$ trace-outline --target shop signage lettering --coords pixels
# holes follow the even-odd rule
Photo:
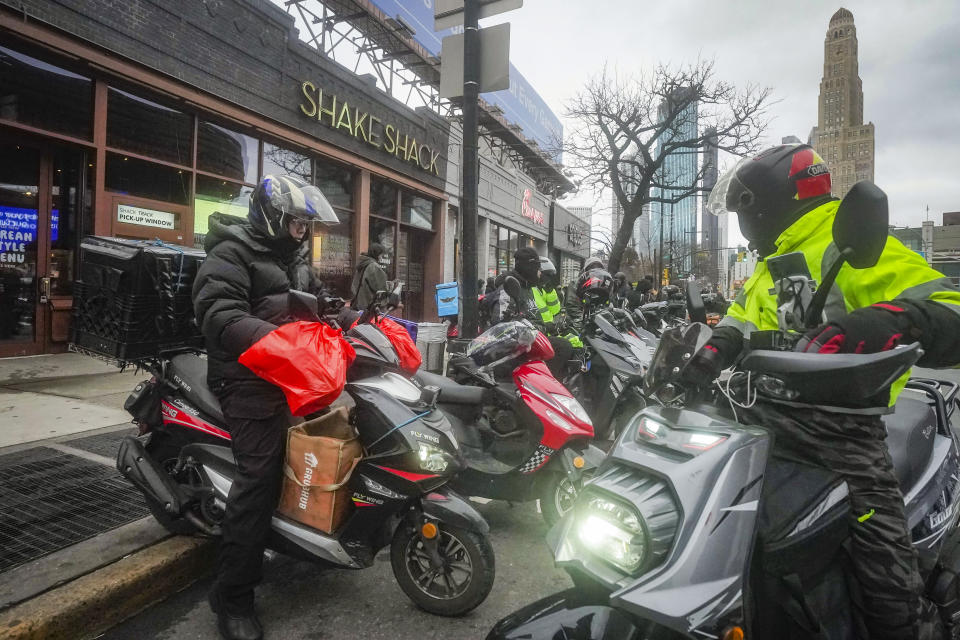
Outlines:
[[[21,264],[25,263],[29,245],[37,240],[38,210],[15,207],[0,207],[0,263]],[[51,242],[57,241],[59,223],[58,216],[58,210],[54,209],[51,213]]]
[[[567,227],[567,239],[571,246],[578,247],[584,243],[585,234],[583,228],[576,224],[570,223]]]
[[[175,229],[175,215],[172,213],[119,204],[118,207],[117,220],[122,223],[171,229]]]
[[[521,215],[531,220],[537,224],[544,225],[545,216],[543,212],[535,208],[532,203],[532,190],[528,188],[524,190],[521,206]]]
[[[314,118],[320,122],[336,130],[342,130],[353,137],[411,164],[435,176],[439,176],[438,160],[440,156],[440,151],[435,151],[408,134],[402,132],[398,126],[384,122],[379,118],[350,105],[347,101],[341,101],[335,94],[325,93],[322,87],[318,87],[310,81],[304,81],[301,86],[304,102],[299,105],[301,111],[307,118]]]

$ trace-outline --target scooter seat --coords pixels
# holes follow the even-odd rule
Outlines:
[[[225,426],[226,422],[218,400],[206,385],[207,371],[207,361],[194,354],[180,354],[172,357],[168,371],[168,377],[177,385],[187,399],[196,405],[199,410],[217,422],[219,426]]]
[[[440,388],[440,394],[438,399],[441,404],[446,403],[468,405],[478,405],[482,404],[487,392],[484,387],[461,385],[450,379],[440,375],[421,370],[416,373],[414,378],[423,385],[432,385]]]
[[[910,393],[908,389],[898,398],[894,413],[882,417],[888,433],[886,443],[892,459],[902,492],[906,494],[920,478],[932,455],[937,423],[935,412],[928,402],[914,397],[908,397]]]

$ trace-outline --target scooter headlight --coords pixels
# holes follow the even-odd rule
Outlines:
[[[644,564],[648,550],[647,534],[642,517],[633,509],[618,502],[597,496],[590,496],[586,501],[586,507],[581,509],[575,524],[578,539],[585,550],[629,574],[635,574]]]
[[[442,473],[448,468],[451,456],[441,449],[432,445],[421,442],[418,445],[418,458],[420,466],[423,470],[429,471],[435,473]]]
[[[568,412],[579,420],[588,424],[592,424],[590,419],[586,412],[580,403],[574,397],[558,394],[550,394],[552,398]]]

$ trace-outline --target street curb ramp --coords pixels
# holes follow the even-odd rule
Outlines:
[[[49,591],[0,613],[0,637],[9,640],[74,640],[78,638],[93,638],[155,603],[188,586],[212,569],[215,561],[214,541],[206,539],[176,536],[121,559],[116,562]]]

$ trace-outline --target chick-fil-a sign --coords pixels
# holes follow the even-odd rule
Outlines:
[[[532,190],[528,188],[524,190],[521,206],[521,215],[540,225],[545,225],[545,220],[544,213],[534,207],[531,201],[532,199]]]

